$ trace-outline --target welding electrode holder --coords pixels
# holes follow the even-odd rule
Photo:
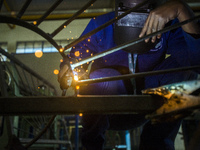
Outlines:
[[[63,58],[65,65],[69,66],[68,67],[68,68],[67,70],[61,78],[59,82],[60,82],[60,87],[63,91],[64,89],[66,90],[70,87],[72,86],[75,87],[75,81],[72,79],[74,79],[74,75],[70,64],[68,56],[66,54],[65,58]]]

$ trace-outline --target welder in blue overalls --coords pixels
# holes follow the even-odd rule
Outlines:
[[[145,41],[148,46],[144,44],[125,49],[95,60],[92,66],[89,78],[93,78],[115,76],[129,73],[128,55],[128,51],[134,50],[137,54],[136,72],[142,72],[166,69],[175,68],[200,64],[200,27],[197,21],[194,21],[174,30],[154,36],[150,39],[146,39]],[[113,24],[95,34],[73,47],[70,53],[71,60],[64,60],[60,67],[61,67],[58,79],[62,86],[62,77],[69,68],[69,61],[78,60],[109,49],[115,46],[125,39],[130,40],[147,35],[162,29],[167,26],[186,20],[194,16],[193,12],[185,2],[181,0],[168,0],[154,9],[155,3],[143,7],[137,12],[148,12],[147,9],[151,9],[144,25],[139,32],[138,35],[134,35],[135,28],[127,27],[128,32],[135,36],[131,37],[130,34],[126,34],[119,30],[125,31],[124,27],[120,27],[120,23],[123,26],[123,21]],[[180,125],[180,121],[177,121],[166,123],[151,124],[150,121],[146,120],[142,114],[138,115],[84,115],[82,119],[82,124],[83,128],[82,133],[82,145],[88,150],[102,150],[104,145],[105,135],[105,131],[109,129],[125,130],[144,125],[140,141],[140,150],[174,150],[174,140]],[[130,82],[120,80],[118,81],[114,81],[91,84],[80,88],[80,94],[93,95],[114,95],[131,94],[132,91]],[[138,89],[152,88],[171,83],[195,79],[197,78],[197,73],[192,71],[186,71],[188,72],[171,73],[146,77],[142,80],[139,81]],[[92,19],[82,34],[83,35],[96,28],[118,15],[114,12],[112,12]],[[116,4],[120,6],[118,10],[122,10],[135,5],[143,1],[144,0],[118,0]],[[130,36],[131,39],[127,39],[127,36]],[[86,69],[86,65],[81,66]],[[141,86],[143,81],[144,87]],[[134,18],[134,12],[132,17]]]

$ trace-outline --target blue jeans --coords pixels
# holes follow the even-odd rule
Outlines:
[[[165,123],[156,124],[154,125],[150,122],[146,120],[143,114],[119,115],[97,115],[89,114],[87,115],[83,115],[82,120],[82,124],[83,128],[82,133],[82,145],[88,150],[103,150],[105,138],[105,132],[110,129],[117,130],[125,130],[132,129],[139,126],[143,125],[145,123],[141,137],[140,150],[174,150],[174,140],[178,131],[180,125],[180,121]],[[126,86],[122,80],[113,81],[91,84],[86,87],[80,88],[80,94],[84,95],[119,95],[128,94]],[[107,77],[121,75],[117,70],[111,69],[106,68],[104,69],[100,69],[95,71],[90,74],[90,78]],[[178,78],[181,82],[184,79],[180,77]],[[154,77],[148,77],[153,78]],[[155,77],[158,78],[160,77]]]

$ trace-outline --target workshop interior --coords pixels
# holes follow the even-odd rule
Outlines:
[[[102,96],[98,97],[90,96],[78,96],[79,85],[74,85],[65,90],[61,89],[57,79],[60,68],[60,64],[63,60],[70,52],[74,45],[82,41],[80,36],[90,21],[101,15],[115,11],[117,9],[116,4],[124,0],[37,0],[0,0],[0,114],[0,150],[9,150],[13,149],[22,150],[82,150],[82,144],[80,138],[82,129],[81,118],[84,112],[89,113],[129,113],[151,112],[159,107],[154,102],[155,98],[151,98],[152,91],[142,91],[150,95],[129,97],[125,95],[121,97],[117,96],[110,97]],[[182,124],[176,137],[175,144],[176,150],[185,150],[190,143],[190,141],[199,143],[200,139],[200,116],[199,112],[200,104],[200,79],[192,82],[185,82],[178,84],[159,87],[160,91],[156,93],[161,95],[171,87],[185,87],[190,93],[194,92],[198,92],[197,96],[186,95],[188,102],[184,108],[169,112],[165,117],[168,118],[172,115],[177,116],[185,115]],[[138,127],[134,129],[123,131],[106,131],[106,137],[105,150],[138,150],[139,143],[142,127]],[[200,0],[185,0],[192,9],[197,17],[200,15]],[[96,55],[79,61],[85,63],[91,62],[105,55],[113,56],[111,50],[102,54]],[[138,44],[132,45],[130,49],[123,45],[128,39],[115,39],[121,45],[126,47],[125,52],[134,53],[131,49]],[[129,38],[131,31],[125,32],[123,28],[118,34],[123,36]],[[77,84],[90,84],[96,81],[87,80],[89,81],[78,81]],[[119,21],[120,16],[127,12],[118,11],[118,18],[109,24]],[[100,79],[95,82],[118,80],[113,78]],[[122,76],[120,79],[134,78],[134,72],[128,76]],[[132,108],[133,104],[138,104],[137,100],[144,104],[136,108]],[[187,70],[200,68],[200,66],[180,68]],[[153,114],[148,117],[160,117],[164,114]],[[105,100],[109,99],[113,104],[112,106],[103,108],[110,104]],[[78,63],[72,64],[73,68],[83,65]],[[98,30],[93,33],[89,33],[85,39],[88,38],[98,31]],[[190,106],[191,99],[196,101]],[[175,69],[169,70],[169,72],[178,71]],[[125,19],[118,23],[126,23]],[[78,51],[75,55],[81,55]],[[161,110],[163,104],[159,104]],[[106,23],[102,28],[107,27]],[[114,50],[118,51],[118,46]],[[176,111],[180,112],[176,115]],[[127,10],[132,8],[126,8]]]

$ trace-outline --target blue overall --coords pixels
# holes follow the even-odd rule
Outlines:
[[[153,125],[148,121],[144,119],[144,115],[84,115],[82,119],[82,124],[83,128],[82,135],[82,145],[88,150],[102,150],[104,145],[105,137],[105,131],[109,129],[122,130],[132,129],[144,124],[143,130],[141,135],[140,144],[140,150],[174,150],[174,140],[179,128],[180,121],[169,123],[161,123]],[[196,39],[186,33],[180,28],[163,34],[159,43],[154,48],[143,54],[138,54],[137,65],[137,72],[143,72],[155,70],[167,69],[200,64],[200,39]],[[71,61],[79,60],[116,46],[113,39],[113,33],[114,23],[73,47],[70,53]],[[120,50],[94,61],[90,75],[90,78],[94,78],[114,76],[127,73],[128,67],[128,53],[122,50]],[[117,95],[130,94],[128,89],[131,87],[120,79],[119,81],[114,81],[91,84],[86,87],[82,87],[80,90],[80,94],[93,95]],[[192,71],[184,71],[186,72],[171,73],[146,77],[144,79],[144,88],[151,88],[160,86],[166,84],[188,80],[195,79],[197,78],[197,73]],[[91,20],[82,34],[83,35],[96,28],[115,17],[114,11]],[[87,69],[87,64],[82,66]],[[172,24],[178,21],[175,19]],[[77,51],[79,51],[79,55],[77,55]],[[167,54],[169,57],[165,58]]]

